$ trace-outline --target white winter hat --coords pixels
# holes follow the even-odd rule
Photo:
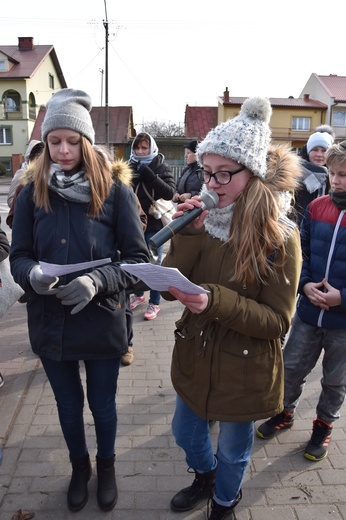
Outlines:
[[[202,157],[206,154],[214,154],[229,158],[245,166],[255,175],[265,179],[267,170],[267,153],[270,142],[271,132],[269,125],[272,109],[269,100],[265,98],[254,97],[246,100],[242,106],[239,115],[219,125],[210,131],[205,138],[197,147],[197,156],[198,160],[202,165]]]
[[[73,130],[83,135],[94,145],[95,134],[90,114],[92,106],[90,95],[81,90],[77,90],[69,88],[65,88],[55,93],[47,103],[45,117],[41,127],[42,141],[46,141],[48,133],[54,130],[65,128]]]
[[[316,147],[321,147],[325,149],[326,150],[332,145],[334,141],[333,136],[326,132],[314,132],[310,137],[307,142],[307,146],[306,144],[308,154]]]

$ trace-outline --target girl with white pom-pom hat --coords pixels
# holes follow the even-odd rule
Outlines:
[[[171,374],[177,398],[172,427],[176,442],[184,451],[187,464],[196,475],[192,485],[178,492],[170,501],[173,511],[189,511],[202,500],[209,499],[208,520],[221,520],[227,517],[234,518],[234,509],[242,497],[242,484],[250,459],[254,435],[254,421],[274,415],[283,410],[283,364],[280,338],[288,331],[294,311],[301,264],[300,232],[287,215],[300,172],[298,157],[285,145],[271,145],[269,122],[272,108],[266,98],[252,98],[245,101],[238,116],[212,129],[197,148],[197,157],[202,167],[205,190],[212,190],[219,196],[215,209],[206,210],[173,238],[163,265],[177,268],[190,280],[208,291],[200,294],[187,294],[173,287],[163,297],[170,300],[177,299],[186,307],[177,324]],[[178,205],[176,216],[201,205],[201,196],[197,196]],[[209,434],[210,423],[213,419],[220,422],[216,455]]]

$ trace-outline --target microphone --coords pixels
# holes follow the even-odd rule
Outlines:
[[[156,249],[162,245],[195,219],[206,209],[212,209],[216,207],[219,201],[219,198],[216,192],[212,191],[204,191],[201,195],[201,200],[202,206],[194,209],[188,210],[180,217],[173,220],[167,225],[159,231],[150,239],[149,243],[152,248]]]

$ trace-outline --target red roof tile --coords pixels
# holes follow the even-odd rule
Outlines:
[[[31,49],[21,49],[17,46],[11,45],[0,45],[0,51],[7,55],[11,61],[15,61],[16,64],[8,71],[4,72],[0,72],[0,79],[22,79],[31,78],[44,60],[50,55],[60,81],[63,88],[67,86],[55,51],[53,45],[39,45],[35,46]]]
[[[330,97],[335,98],[335,102],[346,102],[346,76],[339,76],[331,74],[329,76],[321,75],[316,75],[316,77],[328,93]]]
[[[217,115],[218,111],[217,107],[197,107],[195,106],[191,107],[186,104],[185,115],[185,134],[186,138],[190,139],[194,138],[198,140],[202,140],[212,127],[213,129],[217,124]]]
[[[299,98],[268,98],[270,102],[273,107],[285,107],[318,108],[327,108],[327,105],[321,102],[307,97]],[[224,96],[218,98],[219,103],[226,105],[224,106],[233,105],[242,105],[247,98],[245,97],[229,97],[229,102],[224,102]]]

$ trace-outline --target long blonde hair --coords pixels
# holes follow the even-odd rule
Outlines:
[[[267,175],[265,181],[257,176],[251,177],[245,189],[238,197],[236,202],[230,230],[229,244],[235,252],[236,261],[235,270],[232,281],[248,284],[256,282],[263,284],[268,276],[275,276],[279,270],[283,273],[286,256],[286,241],[294,226],[292,222],[286,218],[282,218],[283,210],[280,192],[293,195],[297,187],[300,174],[300,160],[290,149],[287,145],[278,145],[269,149],[267,161]]]
[[[101,149],[93,147],[87,138],[81,135],[81,150],[82,158],[81,169],[85,169],[85,177],[89,180],[90,186],[90,194],[91,198],[90,202],[89,213],[92,217],[96,217],[100,213],[103,203],[108,196],[113,182],[112,177],[112,166],[106,155]],[[44,208],[47,213],[51,211],[49,196],[49,189],[48,184],[50,168],[52,162],[50,156],[47,144],[44,150],[40,157],[35,161],[35,167],[32,172],[32,176],[34,187],[34,196],[35,204],[39,207]]]

